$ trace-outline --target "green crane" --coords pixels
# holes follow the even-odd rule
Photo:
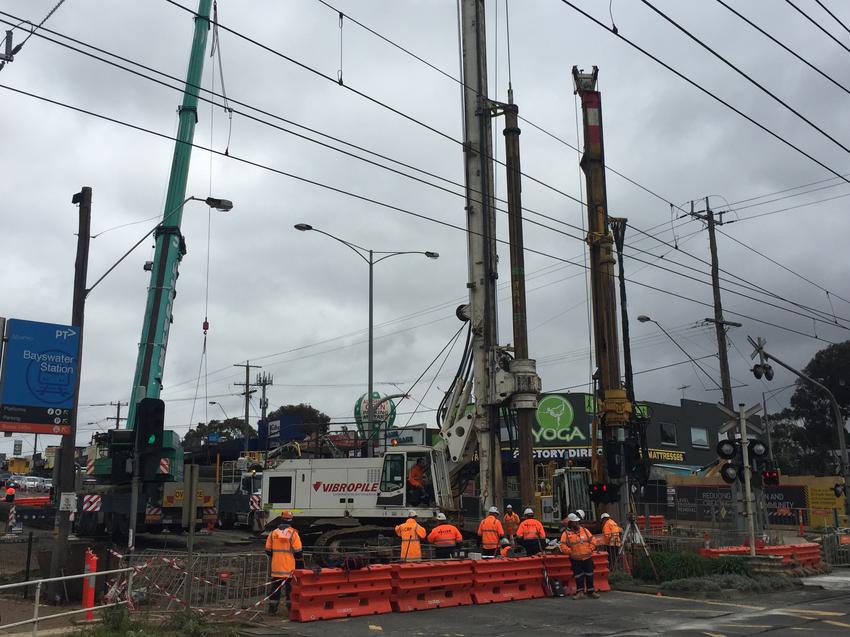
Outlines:
[[[183,208],[186,202],[186,188],[197,116],[198,94],[202,76],[212,0],[200,0],[194,27],[194,34],[182,103],[179,109],[179,122],[162,222],[155,232],[155,250],[131,397],[126,426],[131,429],[135,426],[136,404],[144,397],[158,398],[161,393],[164,364],[179,266],[186,249],[181,227]]]

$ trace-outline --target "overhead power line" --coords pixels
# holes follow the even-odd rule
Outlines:
[[[831,76],[787,46],[776,38],[770,34],[722,0],[715,0],[721,5],[744,21],[763,35],[792,55],[811,69],[830,82],[845,92],[850,94],[850,90]]]
[[[846,24],[833,13],[829,8],[825,6],[821,0],[815,0],[816,3],[828,14],[846,31],[850,34],[850,28],[848,28]]]
[[[836,43],[847,52],[850,53],[850,49],[831,33],[827,30],[817,21],[806,13],[790,0],[785,0],[787,4],[791,6],[796,11]]]
[[[620,33],[612,29],[568,0],[559,0],[564,4],[595,24],[643,54],[701,92],[726,107],[765,132],[775,139],[797,152],[836,176],[850,183],[850,180],[823,162],[745,113],[735,106],[704,87]]]
[[[648,0],[641,0],[644,4],[670,24],[683,33],[694,42],[717,58],[738,74],[771,98],[824,136],[850,155],[850,149],[822,128],[767,88],[748,74],[740,69],[715,50],[656,7]]]

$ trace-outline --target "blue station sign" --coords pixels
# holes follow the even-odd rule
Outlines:
[[[79,368],[79,327],[14,319],[7,322],[0,381],[0,431],[62,435],[70,433],[70,425],[74,396]]]

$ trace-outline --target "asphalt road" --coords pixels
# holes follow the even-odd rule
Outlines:
[[[368,635],[372,637],[504,637],[524,634],[544,637],[573,635],[625,637],[629,636],[728,637],[747,635],[789,636],[850,635],[850,592],[806,591],[754,596],[750,600],[730,601],[702,600],[621,592],[605,593],[600,600],[559,598],[431,610],[414,613],[394,613],[369,617],[307,623],[291,623],[284,620],[268,620],[264,626],[244,631],[245,636],[291,635],[300,637],[353,636]]]

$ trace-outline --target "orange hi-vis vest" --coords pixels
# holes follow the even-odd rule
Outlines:
[[[412,560],[421,558],[421,549],[420,540],[426,538],[426,530],[412,518],[408,518],[405,522],[396,526],[395,529],[396,535],[402,539],[401,556],[401,560]]]
[[[560,539],[560,548],[561,552],[576,560],[584,560],[592,557],[595,546],[595,542],[591,533],[586,527],[580,527],[575,532],[568,529],[563,532]]]
[[[436,526],[427,536],[427,541],[435,546],[448,547],[454,547],[463,540],[462,535],[456,527],[447,523]]]
[[[290,576],[296,565],[295,553],[302,551],[302,544],[298,533],[293,527],[287,527],[283,529],[275,529],[267,537],[265,549],[272,552],[271,561],[271,578],[285,578]]]
[[[423,487],[423,480],[425,471],[423,467],[417,464],[410,469],[407,479],[408,484],[415,488],[419,488]]]
[[[520,523],[520,518],[516,513],[510,512],[512,513],[506,513],[504,517],[504,528],[506,535],[511,536],[515,534]]]
[[[621,537],[622,528],[612,519],[608,517],[602,527],[602,532],[606,543],[608,546],[617,547],[621,546],[622,542]]]
[[[519,525],[516,532],[517,538],[524,540],[532,540],[543,539],[546,537],[544,528],[541,522],[533,518],[525,518]]]
[[[498,517],[494,515],[489,515],[480,522],[477,533],[481,538],[481,544],[484,549],[494,549],[498,547],[500,538],[504,535],[503,527]]]

